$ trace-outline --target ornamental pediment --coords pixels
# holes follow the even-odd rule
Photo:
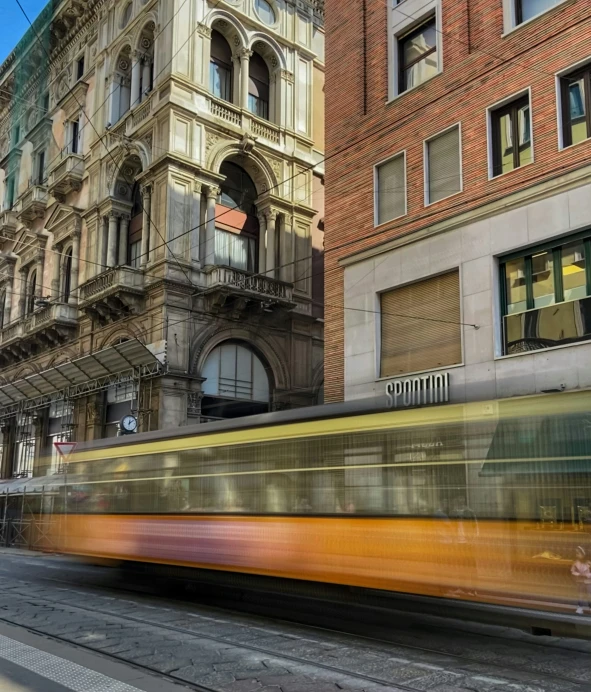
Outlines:
[[[15,242],[13,249],[13,253],[21,258],[21,267],[36,261],[39,252],[44,251],[47,240],[47,235],[40,233],[36,233],[32,231],[27,227],[23,227],[16,235]]]
[[[70,236],[81,231],[82,221],[81,210],[71,206],[63,204],[57,204],[50,216],[45,225],[46,230],[53,233],[54,243],[58,243]]]
[[[86,102],[86,95],[89,86],[87,82],[82,81],[78,81],[70,91],[69,77],[64,77],[58,82],[57,91],[57,99],[56,108],[64,110],[67,118],[84,109]]]

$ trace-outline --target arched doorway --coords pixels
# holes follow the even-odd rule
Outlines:
[[[204,396],[201,410],[204,418],[225,419],[258,414],[269,411],[271,395],[270,369],[247,343],[238,341],[227,341],[215,347],[207,357],[201,375],[204,379],[202,390]]]
[[[258,195],[253,180],[242,167],[230,161],[225,161],[220,168],[220,173],[227,177],[222,184],[218,210],[216,210],[215,247],[215,265],[226,266],[249,272],[256,272],[258,268],[259,223],[256,214],[255,201]]]

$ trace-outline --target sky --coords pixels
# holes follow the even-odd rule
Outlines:
[[[16,0],[0,0],[0,65],[13,49],[29,27],[29,25],[17,3]],[[49,0],[19,0],[26,13],[31,21],[35,19]]]

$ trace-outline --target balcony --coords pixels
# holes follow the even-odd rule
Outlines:
[[[561,345],[572,344],[591,339],[591,297],[562,302],[516,314],[504,316],[504,351],[506,355],[539,350]]]
[[[257,117],[252,114],[248,114],[251,120],[250,129],[253,135],[258,139],[265,139],[274,144],[280,144],[280,130],[278,126],[266,120]]]
[[[137,314],[142,311],[144,303],[144,277],[142,271],[129,267],[117,267],[108,270],[86,282],[80,288],[80,309],[93,319],[102,324],[112,322],[132,314]]]
[[[227,267],[214,267],[207,275],[207,286],[205,292],[210,298],[212,310],[225,308],[241,312],[250,307],[261,307],[268,311],[275,308],[292,309],[295,305],[292,285],[272,278],[248,273],[243,271]]]
[[[39,185],[30,185],[26,191],[21,195],[15,207],[16,216],[22,222],[30,222],[36,219],[44,216],[48,200],[48,192],[46,187]]]
[[[63,303],[53,303],[36,310],[36,311],[9,324],[0,331],[0,359],[5,364],[9,364],[37,354],[41,351],[61,345],[75,337],[78,323],[78,310],[76,306]]]
[[[213,116],[230,123],[242,129],[242,113],[241,109],[226,101],[211,97],[209,98],[210,104],[210,111]]]
[[[83,157],[77,154],[69,153],[50,171],[48,181],[48,190],[55,198],[62,201],[67,194],[73,191],[80,191],[82,184],[82,179],[84,172],[84,161]]]
[[[0,245],[2,240],[10,240],[14,239],[18,221],[15,212],[11,210],[0,212]]]

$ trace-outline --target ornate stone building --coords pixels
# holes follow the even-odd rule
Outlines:
[[[318,0],[64,0],[50,3],[0,69],[0,416],[3,436],[1,476],[36,475],[56,468],[52,442],[62,439],[87,440],[119,434],[122,417],[132,415],[142,431],[316,403],[322,399],[323,322],[322,317],[323,192],[323,5]]]

